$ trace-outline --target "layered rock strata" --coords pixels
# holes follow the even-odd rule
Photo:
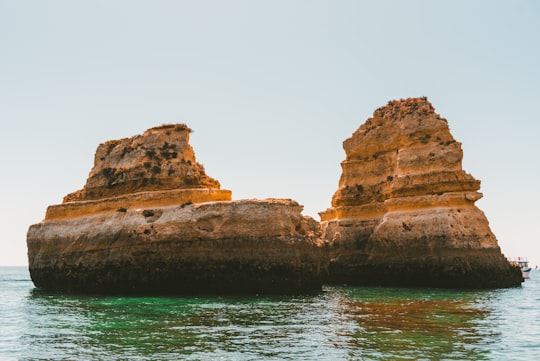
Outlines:
[[[503,287],[519,285],[522,280],[520,270],[510,265],[502,254],[485,216],[474,204],[483,195],[478,192],[481,183],[462,170],[462,145],[452,137],[446,120],[440,117],[425,97],[397,101],[392,101],[380,108],[343,143],[346,154],[338,189],[332,199],[332,207],[320,213],[323,236],[330,248],[330,262],[329,269],[331,282],[364,285],[383,285],[449,287]]]
[[[202,166],[196,162],[189,140],[189,128],[184,125],[167,125],[150,129],[140,136],[105,143],[99,146],[95,158],[95,163],[84,188],[65,197],[63,204],[50,206],[43,221],[30,227],[27,237],[30,274],[35,285],[40,289],[82,292],[119,293],[295,293],[319,290],[322,282],[321,273],[326,269],[317,222],[301,214],[302,206],[288,199],[247,200],[231,201],[231,192],[220,188],[219,182],[207,176]]]

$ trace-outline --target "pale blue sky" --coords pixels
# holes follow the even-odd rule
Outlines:
[[[291,197],[305,206],[305,214],[318,218],[317,212],[327,208],[338,184],[344,152],[341,145],[375,110],[392,99],[427,95],[440,115],[448,119],[453,136],[464,145],[464,169],[482,181],[483,199],[476,204],[485,212],[506,256],[527,256],[540,265],[539,196],[538,192],[540,141],[540,1],[275,1],[50,1],[0,0],[0,200],[0,265],[26,265],[26,237],[28,226],[43,219],[47,205],[60,203],[63,196],[82,187],[91,168],[96,145],[107,140],[132,136],[163,123],[185,122],[194,130],[191,143],[209,175],[221,181],[222,188],[233,190],[233,198]]]

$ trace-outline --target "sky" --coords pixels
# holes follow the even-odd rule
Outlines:
[[[535,192],[540,178],[540,2],[532,0],[348,1],[286,0],[252,1],[148,1],[0,0],[0,260],[0,265],[27,265],[26,234],[29,226],[43,220],[48,205],[61,203],[64,196],[82,187],[92,166],[95,150],[101,142],[138,135],[151,127],[167,123],[185,123],[194,130],[190,138],[198,161],[205,166],[208,175],[219,180],[223,189],[233,190],[233,199],[256,198],[292,198],[304,206],[304,214],[319,219],[318,212],[329,207],[341,174],[340,162],[346,157],[341,144],[379,107],[394,99],[427,96],[439,114],[447,119],[452,133],[464,150],[463,169],[480,180],[483,197],[476,205],[483,210],[505,256],[525,256],[534,264],[540,264],[539,192]]]

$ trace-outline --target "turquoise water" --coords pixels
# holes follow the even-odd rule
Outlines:
[[[518,288],[487,291],[457,291],[433,289],[326,287],[320,294],[307,296],[239,297],[107,297],[49,294],[34,290],[26,268],[0,268],[0,360],[395,360],[540,360],[540,272],[533,271],[531,278]]]

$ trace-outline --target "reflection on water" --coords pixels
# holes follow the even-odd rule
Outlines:
[[[485,339],[474,327],[489,312],[474,302],[480,293],[463,293],[459,295],[442,291],[427,292],[418,290],[345,288],[329,287],[321,295],[299,297],[203,298],[79,297],[32,292],[27,301],[28,313],[33,319],[33,326],[24,337],[28,345],[27,354],[49,359],[61,354],[80,359],[93,358],[105,359],[130,358],[173,359],[181,355],[188,359],[222,357],[226,359],[318,359],[346,359],[350,357],[366,359],[420,359],[437,359],[444,355],[448,359],[487,359],[480,357],[487,352],[474,346]]]
[[[45,295],[34,292],[28,302],[35,308],[30,314],[38,314],[40,319],[47,320],[43,325],[36,325],[35,332],[27,337],[35,341],[32,347],[48,352],[50,357],[59,354],[65,354],[70,348],[77,347],[77,351],[70,351],[74,357],[125,358],[147,355],[153,359],[173,359],[179,355],[190,356],[194,359],[219,356],[241,359],[287,355],[293,358],[315,350],[325,335],[319,330],[313,330],[309,313],[313,311],[317,299],[312,297],[303,298],[285,297],[253,298],[162,298],[84,297]],[[315,314],[317,318],[329,325],[331,319],[327,316]],[[31,350],[29,354],[38,354],[37,350]]]
[[[27,278],[24,283],[9,282],[13,296],[0,299],[0,303],[9,302],[11,319],[1,329],[10,331],[11,337],[0,336],[0,359],[8,348],[12,351],[4,354],[22,360],[175,360],[179,359],[198,360],[300,360],[460,360],[535,359],[539,351],[540,321],[536,283],[532,282],[520,288],[490,291],[466,291],[378,288],[327,287],[319,295],[258,297],[107,297],[52,294],[32,290]],[[518,297],[536,295],[529,304],[515,302]],[[516,323],[525,317],[531,323],[525,327]]]
[[[440,358],[466,360],[478,360],[487,359],[486,355],[487,351],[477,346],[485,340],[475,327],[476,323],[488,315],[489,311],[476,303],[476,299],[486,295],[481,292],[459,293],[441,290],[408,290],[387,288],[373,289],[356,289],[340,290],[346,295],[341,297],[340,304],[341,319],[351,326],[344,332],[351,349],[364,349],[357,354],[370,359],[390,359],[395,358],[416,360],[421,359],[431,360]]]

